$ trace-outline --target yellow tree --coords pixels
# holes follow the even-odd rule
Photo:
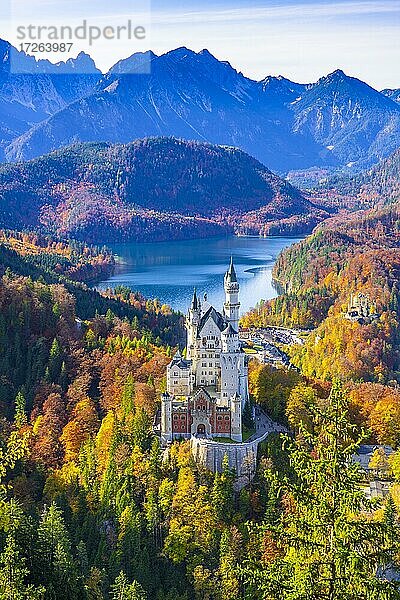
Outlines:
[[[176,491],[172,503],[172,511],[168,536],[165,541],[164,550],[171,560],[176,563],[187,562],[191,572],[216,550],[216,541],[217,522],[211,505],[209,501],[209,493],[206,486],[197,486],[193,471],[188,467],[182,467],[179,472]]]

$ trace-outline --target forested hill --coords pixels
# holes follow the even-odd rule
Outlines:
[[[243,324],[262,326],[269,324],[317,328],[309,337],[306,344],[293,353],[292,360],[307,375],[330,380],[334,375],[349,380],[380,382],[400,381],[400,216],[399,205],[379,210],[361,211],[345,218],[333,218],[322,224],[311,236],[283,251],[276,264],[274,275],[285,292],[276,299],[262,304],[243,319]],[[351,294],[367,294],[377,318],[365,323],[353,322],[344,317]]]
[[[323,198],[329,197],[335,205],[342,205],[351,208],[381,208],[400,201],[400,147],[398,150],[368,171],[350,177],[342,177],[338,176],[330,178],[322,184],[319,192]]]
[[[69,297],[74,306],[74,313],[79,320],[93,319],[100,314],[112,314],[121,319],[136,323],[138,327],[152,339],[172,344],[181,338],[180,314],[172,312],[168,306],[160,304],[157,299],[147,300],[139,293],[121,286],[103,293],[87,286],[85,280],[91,282],[97,277],[112,272],[114,263],[113,256],[106,248],[100,249],[72,241],[64,243],[33,233],[22,233],[0,230],[0,288],[3,280],[23,278],[31,282],[38,282],[45,286],[60,290]],[[8,323],[6,318],[0,331],[7,331]]]
[[[296,189],[253,158],[238,149],[169,138],[152,138],[133,142],[127,145],[97,144],[93,143],[74,145],[23,164],[3,166],[0,170],[0,225],[10,228],[38,227],[50,233],[98,242],[126,239],[156,240],[211,236],[234,230],[249,233],[267,233],[280,227],[294,233],[305,232],[327,215],[324,211],[315,206]]]

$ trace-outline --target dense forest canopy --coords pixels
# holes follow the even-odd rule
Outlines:
[[[385,159],[371,169],[352,176],[340,176],[330,177],[321,183],[319,190],[322,196],[327,196],[334,199],[335,203],[360,208],[370,208],[372,207],[381,208],[398,202],[400,195],[400,183],[399,179],[400,163],[400,148],[391,155]]]
[[[6,600],[359,600],[399,600],[400,511],[400,291],[400,215],[396,202],[383,202],[379,208],[335,216],[321,224],[310,236],[281,253],[273,273],[283,293],[242,318],[246,327],[273,325],[308,328],[303,345],[287,348],[293,368],[278,368],[251,360],[249,367],[250,401],[287,429],[288,435],[271,434],[259,447],[256,473],[241,487],[225,458],[222,473],[212,473],[195,462],[188,441],[177,440],[165,450],[154,432],[167,365],[182,340],[182,317],[169,307],[124,287],[100,293],[88,285],[114,270],[114,258],[108,249],[37,231],[0,230],[0,598]],[[107,144],[76,146],[28,164],[5,168],[0,174],[11,188],[13,168],[19,169],[19,183],[29,184],[32,168],[41,182],[36,200],[51,181],[53,197],[39,218],[58,223],[52,211],[67,207],[63,223],[80,215],[61,203],[59,194],[70,193],[78,170],[82,186],[97,190],[90,204],[104,211],[97,199],[106,197],[138,211],[132,191],[144,173],[158,181],[158,192],[145,202],[171,202],[162,179],[170,181],[177,150],[187,157],[195,179],[205,157],[204,170],[222,160],[221,172],[206,173],[197,200],[217,181],[223,190],[231,153],[239,171],[247,159],[236,151],[168,140],[152,140],[117,149]],[[260,202],[269,189],[273,195],[268,210],[281,210],[279,202],[309,202],[265,169],[246,180],[246,171],[237,179],[259,191],[249,200],[259,207],[242,218],[267,216]],[[211,198],[199,218],[217,227],[231,227],[230,218],[240,211],[240,190],[228,198],[232,213],[217,213]],[[362,442],[391,446],[389,457],[381,447],[374,452],[367,473],[353,460]],[[388,483],[389,495],[371,501],[366,497],[372,472]],[[368,299],[368,313],[361,319],[348,319],[349,300],[361,293]],[[157,171],[157,152],[167,152],[163,170]],[[147,151],[150,144],[155,162],[140,162]],[[175,213],[177,220],[197,218]],[[151,219],[159,219],[153,203]],[[246,419],[254,419],[248,404]],[[125,168],[114,170],[120,159]],[[185,203],[178,193],[173,201]]]
[[[275,265],[274,277],[285,292],[276,299],[263,303],[254,311],[243,318],[243,324],[260,326],[268,324],[296,326],[306,328],[316,328],[303,347],[294,350],[293,361],[308,375],[330,379],[335,376],[358,380],[384,382],[399,378],[400,368],[399,341],[400,231],[400,217],[397,206],[379,211],[361,212],[341,219],[335,218],[324,223],[309,237],[283,252]],[[368,323],[361,324],[344,318],[351,296],[362,292],[368,297],[378,318]]]
[[[225,461],[222,473],[213,474],[195,464],[187,442],[174,442],[166,456],[151,430],[159,395],[165,385],[165,369],[173,350],[143,327],[137,317],[120,319],[112,312],[77,323],[75,297],[61,284],[45,284],[7,270],[0,282],[1,350],[0,377],[4,385],[0,403],[0,595],[6,599],[81,600],[207,600],[322,598],[334,584],[330,598],[358,599],[359,590],[371,590],[371,598],[399,598],[399,584],[377,573],[377,565],[389,572],[398,565],[399,537],[395,502],[367,503],[362,490],[363,473],[347,459],[361,441],[348,418],[355,411],[356,397],[351,404],[338,383],[332,386],[306,379],[293,371],[271,371],[253,364],[249,383],[253,399],[296,430],[308,425],[307,435],[282,443],[278,436],[270,436],[261,448],[256,478],[238,492],[234,473]],[[363,547],[363,559],[354,566],[360,542]],[[126,303],[136,302],[120,289]],[[142,313],[155,310],[147,304]],[[332,504],[333,493],[341,500]],[[327,460],[334,466],[326,470]]]
[[[398,153],[366,175],[347,183],[335,190],[350,205],[363,192],[367,205],[374,205],[372,209],[338,215],[324,222],[307,238],[282,252],[275,265],[274,276],[281,293],[276,299],[260,303],[256,309],[243,317],[242,324],[248,326],[280,325],[307,329],[303,344],[287,348],[291,361],[307,381],[301,382],[288,395],[274,394],[267,382],[272,378],[260,367],[251,374],[257,389],[275,399],[267,410],[276,409],[276,415],[293,429],[312,426],[312,415],[319,392],[315,390],[315,380],[329,386],[334,377],[343,380],[349,399],[349,414],[352,422],[365,430],[369,443],[384,444],[397,448],[399,442],[400,422],[400,397],[398,391],[400,376],[400,254],[400,224],[398,178],[392,166],[398,161]],[[360,294],[367,299],[367,314],[361,318],[350,318],[354,299]],[[376,464],[387,465],[386,476],[390,477],[390,465],[377,455]]]

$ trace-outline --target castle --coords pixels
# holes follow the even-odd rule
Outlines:
[[[239,286],[232,258],[224,279],[225,301],[222,314],[209,304],[206,295],[202,304],[195,291],[186,319],[187,345],[185,357],[178,351],[167,368],[167,388],[161,399],[161,437],[164,443],[177,438],[189,438],[193,436],[204,438],[229,438],[237,442],[242,442],[242,412],[248,397],[248,373],[246,356],[242,350],[239,338]]]
[[[369,323],[379,317],[373,310],[369,297],[362,293],[356,294],[358,295],[351,294],[350,300],[348,304],[347,311],[344,317],[351,321],[356,322],[363,324]]]

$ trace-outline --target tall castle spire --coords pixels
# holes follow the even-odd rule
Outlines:
[[[228,281],[228,280],[233,283],[235,283],[237,282],[237,278],[235,268],[233,262],[233,258],[231,255],[230,265],[227,272],[225,276],[225,280]]]
[[[194,310],[198,310],[199,301],[198,300],[196,288],[194,288],[194,291],[191,305],[191,309]]]
[[[191,304],[187,315],[186,324],[188,335],[187,354],[188,358],[191,358],[193,349],[195,342],[197,334],[198,328],[201,318],[201,304],[200,300],[197,295],[197,291],[195,287],[194,290]]]
[[[224,315],[229,321],[235,331],[238,332],[239,328],[239,311],[240,307],[239,296],[239,286],[233,261],[233,257],[231,257],[230,265],[225,275],[224,280],[225,299],[224,308]]]

